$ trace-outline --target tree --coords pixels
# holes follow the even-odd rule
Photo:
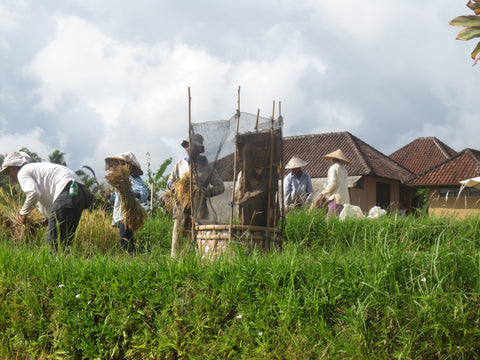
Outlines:
[[[60,151],[61,150],[56,149],[50,154],[49,155],[49,161],[52,163],[58,164],[60,165],[67,166],[67,165],[64,159],[65,153]]]
[[[31,158],[31,162],[42,162],[43,160],[37,153],[33,152],[31,152],[28,148],[24,147],[23,147],[18,151],[22,151],[28,154]]]
[[[468,40],[480,37],[480,3],[477,2],[477,0],[469,0],[466,6],[470,8],[476,15],[463,16],[459,16],[451,20],[448,24],[455,26],[461,26],[466,27],[457,34],[456,40]],[[471,54],[471,56],[474,61],[474,66],[480,59],[480,41],[474,49]]]

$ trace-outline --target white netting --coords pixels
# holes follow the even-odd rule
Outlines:
[[[262,117],[247,113],[241,112],[233,115],[230,119],[191,124],[191,138],[197,134],[202,135],[204,151],[201,153],[203,165],[199,165],[193,172],[196,185],[207,190],[196,194],[193,214],[196,221],[202,224],[226,224],[230,222],[234,173],[237,175],[237,193],[233,203],[234,215],[234,222],[238,224],[266,226],[275,226],[277,220],[280,216],[278,185],[278,180],[280,175],[282,158],[282,136],[281,131],[283,122],[281,117],[274,119]],[[214,190],[212,195],[208,189],[216,189],[207,181],[218,176],[222,179],[225,190],[220,194],[216,194]],[[235,169],[235,141],[237,137],[237,117],[238,119],[238,138],[242,144],[240,152],[237,148],[237,164]],[[241,178],[238,173],[246,174],[247,178]],[[238,205],[240,200],[240,212]]]

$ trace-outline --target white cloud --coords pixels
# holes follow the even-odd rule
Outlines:
[[[1,148],[0,153],[4,154],[16,151],[25,146],[31,151],[35,152],[43,159],[48,159],[48,155],[54,150],[46,145],[43,140],[45,134],[43,130],[37,127],[28,131],[20,133],[8,133],[4,130],[0,132],[0,140]],[[19,143],[19,139],[21,139],[21,143]]]
[[[169,156],[177,157],[184,154],[179,144],[187,131],[188,109],[187,88],[192,88],[192,121],[199,122],[231,117],[237,106],[237,87],[241,86],[241,110],[254,113],[259,108],[264,117],[272,114],[272,101],[282,101],[282,112],[285,117],[285,135],[330,131],[349,131],[382,151],[396,150],[393,145],[403,146],[401,139],[412,140],[416,136],[437,136],[452,147],[462,143],[476,145],[476,112],[475,83],[477,68],[472,69],[469,54],[475,45],[454,40],[458,29],[447,24],[454,16],[471,13],[462,2],[439,0],[434,4],[410,0],[395,3],[373,0],[368,2],[327,0],[246,2],[170,3],[141,0],[136,2],[100,1],[36,2],[32,0],[3,0],[0,4],[0,62],[4,71],[1,76],[0,102],[3,137],[11,139],[9,132],[19,135],[17,118],[21,119],[32,151],[59,149],[70,155],[76,168],[88,160],[88,164],[102,169],[104,156],[132,150],[144,165],[146,152],[150,152],[154,166]],[[41,136],[28,130],[40,126],[43,132]]]

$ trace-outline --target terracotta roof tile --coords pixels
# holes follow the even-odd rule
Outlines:
[[[291,157],[297,156],[309,163],[303,169],[313,178],[319,178],[326,177],[328,170],[331,165],[331,161],[323,158],[323,156],[337,149],[341,149],[344,154],[352,163],[346,166],[347,171],[350,176],[363,176],[367,175],[380,177],[397,180],[404,182],[411,178],[414,174],[396,162],[348,132],[333,132],[320,134],[284,137],[283,142],[283,160],[285,165]],[[233,166],[226,166],[226,163],[233,163],[231,155],[230,158],[220,159],[216,166],[223,179],[233,179]],[[287,174],[286,169],[283,175]]]
[[[450,185],[459,185],[459,181],[474,177],[480,176],[480,151],[466,148],[455,156],[420,175],[408,182],[408,185],[415,186],[427,186]]]
[[[419,137],[390,155],[391,158],[415,174],[419,175],[456,155],[458,153],[435,137]]]
[[[408,180],[412,175],[409,171],[388,157],[348,132],[335,132],[312,135],[284,137],[284,161],[288,161],[293,156],[297,156],[310,163],[305,167],[305,171],[315,178],[322,177],[326,177],[328,170],[331,165],[331,161],[323,158],[323,156],[337,149],[341,149],[351,164],[346,166],[349,176],[360,176],[369,175],[404,181]]]

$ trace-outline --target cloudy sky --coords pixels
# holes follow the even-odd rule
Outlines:
[[[241,87],[241,110],[271,117],[273,101],[280,102],[285,121],[283,134],[287,136],[339,131],[348,131],[387,155],[420,136],[435,136],[459,152],[466,147],[479,149],[478,83],[480,78],[480,65],[473,67],[470,53],[477,42],[454,40],[460,28],[449,26],[448,21],[457,16],[474,14],[465,6],[466,0],[396,1],[372,0],[244,0],[240,1],[198,0],[0,0],[0,153],[5,154],[25,146],[45,159],[55,148],[65,152],[68,164],[74,171],[87,164],[102,173],[105,156],[133,151],[145,168],[149,152],[151,166],[155,170],[166,158],[184,156],[180,143],[186,135],[188,124],[188,87],[192,97],[192,122],[199,122],[231,118],[237,106],[237,89]]]

